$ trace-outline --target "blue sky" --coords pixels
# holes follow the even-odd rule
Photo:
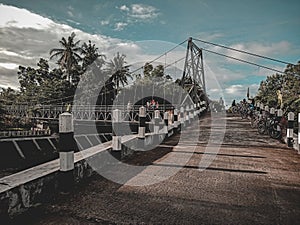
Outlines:
[[[83,1],[75,0],[65,1],[57,0],[45,1],[25,0],[21,1],[9,0],[0,0],[0,33],[0,87],[17,86],[16,64],[33,65],[39,57],[48,57],[49,49],[57,46],[58,41],[62,35],[66,36],[74,30],[80,39],[86,40],[90,39],[96,42],[104,52],[110,47],[123,43],[122,48],[125,54],[130,54],[137,45],[152,40],[150,49],[158,48],[156,54],[168,47],[181,42],[190,36],[201,39],[260,54],[294,63],[300,60],[300,2],[295,0],[281,1],[277,0],[245,1],[232,0],[224,1],[188,0],[184,1],[168,0],[136,1],[118,0],[87,0]],[[246,90],[249,85],[253,95],[257,89],[259,82],[273,72],[260,68],[242,64],[220,57],[205,53],[204,57],[208,81],[212,75],[217,78],[211,80],[209,88],[210,95],[216,97],[222,92],[227,102],[234,98],[243,98]],[[197,42],[198,47],[206,48],[236,57],[248,60],[277,69],[282,70],[286,65],[258,59],[210,46]],[[148,60],[146,55],[154,56],[155,54],[150,52],[143,52],[143,57],[139,57],[139,61]],[[30,44],[28,40],[33,40],[36,45]],[[214,85],[216,79],[220,85]]]

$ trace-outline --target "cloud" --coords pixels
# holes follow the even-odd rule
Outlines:
[[[8,69],[12,69],[10,70],[18,68],[18,65],[14,63],[0,63],[0,67],[1,67]]]
[[[74,12],[73,14],[74,8],[72,6],[68,6],[67,9],[67,14],[71,17],[73,18],[74,16]]]
[[[123,30],[128,24],[129,23],[121,22],[117,22],[115,25],[115,26],[114,30],[119,31]]]
[[[264,77],[272,75],[278,72],[275,71],[272,71],[268,69],[260,67],[259,67],[255,73],[255,75],[261,76]],[[285,65],[280,65],[282,66],[276,65],[265,65],[268,67],[278,71],[284,71],[286,67]]]
[[[127,26],[139,23],[151,22],[152,21],[160,15],[159,10],[152,6],[143,4],[131,4],[130,6],[124,5],[123,5],[119,7],[115,7],[119,10],[120,10],[122,17],[121,15],[122,20],[114,18],[115,19],[111,18],[111,20],[116,21],[117,21],[114,25],[114,31],[120,31],[124,30]],[[99,22],[102,25],[107,25],[109,24],[109,20],[103,20]]]
[[[92,35],[71,27],[67,25],[55,23],[55,22],[24,9],[20,9],[12,6],[7,6],[0,3],[0,12],[1,16],[0,25],[0,82],[1,86],[18,87],[17,72],[17,66],[19,65],[35,67],[40,57],[41,58],[49,59],[49,51],[53,48],[59,47],[59,41],[62,37],[66,37],[75,31],[77,40],[82,40],[82,43],[91,40],[96,44],[99,49],[104,51],[109,48],[109,46],[122,42],[121,40],[104,36],[105,35]],[[55,60],[50,61],[50,65],[54,65]]]
[[[125,13],[126,17],[125,19],[126,23],[146,22],[152,21],[153,19],[157,18],[160,14],[159,10],[156,8],[150,5],[140,4],[132,4],[129,6],[123,5],[118,8],[121,12]]]
[[[110,22],[109,20],[101,20],[100,23],[102,26],[108,25]]]
[[[74,17],[73,12],[71,11],[67,11],[67,13],[70,17]]]
[[[8,69],[4,67],[0,67],[0,86],[1,88],[5,88],[10,87],[16,89],[19,85],[18,80],[18,76],[15,70]]]
[[[236,84],[232,85],[228,86],[230,87],[225,88],[225,94],[229,97],[236,97],[240,100],[241,99],[246,98],[248,86],[249,88],[250,96],[255,96],[258,90],[259,86],[259,84]]]
[[[130,10],[126,5],[122,5],[119,9],[122,11],[130,11]]]
[[[236,84],[228,85],[224,88],[220,88],[208,89],[207,91],[210,98],[214,100],[218,100],[221,96],[224,100],[226,108],[230,108],[229,107],[234,99],[238,102],[244,99],[244,98],[247,99],[247,89],[249,88],[250,97],[254,97],[257,93],[259,85],[260,84],[245,84],[239,83],[241,84]]]
[[[1,19],[0,26],[0,63],[0,86],[5,87],[9,86],[15,88],[19,86],[17,77],[18,65],[36,67],[37,62],[41,58],[49,59],[49,51],[53,48],[59,47],[59,40],[63,37],[67,37],[74,31],[76,35],[76,40],[82,40],[81,44],[91,39],[99,49],[101,54],[105,54],[109,60],[118,52],[126,54],[126,61],[135,68],[142,65],[146,62],[155,58],[163,52],[173,48],[176,44],[157,41],[151,41],[136,43],[131,42],[96,34],[92,35],[64,24],[59,24],[51,20],[46,19],[27,10],[9,6],[0,5],[0,15],[8,9],[13,16],[6,21]],[[185,50],[182,46],[182,51],[177,52],[175,51],[169,54],[166,63],[170,63],[183,56]],[[118,29],[122,29],[128,25],[121,22],[115,26]],[[55,60],[50,60],[50,66],[55,66]],[[27,17],[27,22],[21,21],[23,17]],[[161,58],[161,64],[164,64],[164,58]],[[182,66],[177,63],[177,66],[181,68]],[[9,21],[15,21],[12,23],[6,23]],[[34,23],[39,20],[39,23]]]
[[[199,32],[195,34],[195,38],[196,37],[202,40],[209,41],[217,40],[218,39],[224,37],[224,34],[223,33],[215,32],[211,33],[213,32]]]
[[[229,46],[230,47],[239,50],[248,52],[259,55],[266,56],[271,58],[275,58],[291,51],[291,44],[287,41],[279,41],[281,42],[271,43],[261,43],[257,42],[243,43],[237,43],[233,45]],[[242,53],[237,51],[227,50],[225,52],[226,55],[236,58],[253,62],[257,62],[257,61],[261,60],[261,58]],[[234,61],[230,59],[229,59],[227,60]]]
[[[225,93],[230,94],[234,94],[241,93],[241,92],[246,90],[243,89],[243,85],[239,84],[235,85],[232,85],[224,90],[227,92]]]
[[[129,15],[132,17],[142,19],[151,19],[155,18],[159,15],[158,10],[154,7],[149,5],[139,4],[132,4],[131,7],[131,11]]]
[[[244,79],[246,75],[245,75],[244,71],[235,70],[234,71],[230,65],[230,63],[223,59],[225,58],[216,57],[215,55],[209,54],[205,54],[205,51],[203,56],[204,66],[204,70],[205,76],[207,80],[208,86],[215,88],[216,79],[220,84],[221,86],[226,83],[230,83],[233,81],[242,80]]]
[[[36,14],[31,13],[27,10],[1,4],[0,5],[0,15],[1,13],[0,27],[9,27],[26,28],[43,29],[54,23],[52,20],[48,19]],[[29,13],[32,15],[28,16],[28,14]]]
[[[242,50],[247,50],[251,52],[255,52],[255,53],[264,55],[273,54],[280,54],[289,51],[291,47],[290,43],[286,41],[279,41],[281,42],[267,44],[257,43],[253,42],[251,43],[237,44],[230,47],[236,48]]]

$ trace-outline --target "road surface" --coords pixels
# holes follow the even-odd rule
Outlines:
[[[154,150],[136,154],[133,158],[127,160],[127,163],[138,165],[148,165],[168,168],[168,165],[161,162],[170,154],[175,151],[178,156],[185,154],[194,148],[191,158],[185,166],[178,170],[176,174],[161,182],[150,185],[138,187],[118,184],[108,180],[97,174],[75,188],[70,194],[58,196],[54,202],[41,206],[20,221],[28,220],[28,224],[40,225],[75,224],[89,225],[96,224],[299,224],[300,218],[300,156],[292,149],[287,148],[285,144],[258,134],[256,130],[250,128],[249,122],[238,117],[227,116],[221,120],[226,122],[226,130],[223,142],[216,157],[213,152],[215,149],[206,149],[209,138],[219,138],[215,133],[222,134],[222,126],[216,126],[213,135],[210,131],[211,117],[205,117],[200,120],[200,134],[198,140],[183,140],[181,147],[177,148],[172,147],[178,142],[179,135],[174,136]],[[199,169],[199,164],[205,155],[215,157],[207,169]]]

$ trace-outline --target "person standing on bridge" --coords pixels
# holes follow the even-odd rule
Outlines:
[[[156,105],[156,109],[159,109],[159,102],[157,100],[155,104]]]
[[[232,107],[236,106],[236,103],[235,98],[232,102],[232,106],[231,104]]]
[[[224,108],[224,101],[221,96],[219,100],[219,104],[221,108],[222,111]]]
[[[278,104],[281,110],[283,107],[283,97],[281,92],[282,91],[278,89],[276,93],[277,93],[278,103]]]
[[[70,112],[71,110],[71,105],[72,104],[68,103],[66,105],[66,112]]]

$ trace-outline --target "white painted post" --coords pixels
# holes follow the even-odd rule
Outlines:
[[[166,138],[168,134],[168,119],[169,113],[168,112],[164,112],[164,133],[166,134]]]
[[[203,109],[202,107],[203,110],[201,111],[205,111],[207,109],[207,105],[208,106],[206,101],[203,101]]]
[[[154,134],[159,134],[159,126],[160,116],[160,112],[159,110],[155,110],[154,113]]]
[[[294,114],[293,112],[289,112],[288,115],[288,119],[287,134],[287,141],[288,147],[293,147],[293,129],[294,123],[293,125],[294,121]]]
[[[197,115],[197,104],[195,102],[194,107],[194,113],[193,111],[194,115],[193,115],[195,119]]]
[[[184,113],[184,107],[181,107],[180,110],[180,124],[181,122],[180,126],[180,130],[182,130],[184,126],[184,120],[185,122]]]
[[[63,191],[69,191],[69,190],[72,186],[74,180],[73,176],[74,164],[74,152],[75,144],[73,136],[74,134],[73,121],[73,117],[71,113],[67,112],[66,112],[59,115],[59,148],[60,152],[59,153],[60,162],[61,180],[61,187]]]
[[[260,105],[260,109],[263,110],[264,110],[264,104],[262,102]]]
[[[259,113],[260,109],[260,103],[258,101],[256,104],[256,109]]]
[[[127,105],[127,109],[126,107],[128,115],[128,121],[132,121],[133,120],[132,116],[133,118],[133,112],[132,114],[133,107],[132,103],[129,101]]]
[[[121,151],[122,148],[121,143],[121,136],[118,135],[115,129],[117,129],[118,128],[121,122],[121,118],[122,114],[121,110],[117,109],[115,109],[114,111],[113,109],[112,124],[113,122],[112,141],[112,150],[115,151]]]
[[[278,123],[280,123],[281,120],[283,115],[283,112],[280,108],[277,112],[277,119]],[[281,128],[279,124],[278,124],[277,127],[277,131],[281,132],[279,131],[281,131]]]
[[[275,116],[275,108],[272,107],[270,110],[270,116],[273,117]]]
[[[138,138],[143,139],[145,138],[146,126],[146,108],[143,106],[142,105],[139,109],[139,125],[138,134]]]
[[[176,109],[174,109],[174,125],[175,131],[177,131],[178,125],[178,110]]]
[[[169,124],[172,124],[170,125],[174,127],[174,110],[172,114],[170,111],[169,116]]]
[[[189,118],[190,116],[190,118],[191,123],[194,119],[194,107],[193,103],[190,107]]]
[[[269,106],[265,106],[265,111],[268,112],[269,112]]]
[[[160,112],[159,110],[155,110],[154,113],[154,129],[153,144],[158,145],[159,143],[159,134],[160,124],[159,126],[160,118]]]
[[[186,125],[190,123],[189,111],[189,107],[187,104],[186,109],[186,116],[185,123]]]

